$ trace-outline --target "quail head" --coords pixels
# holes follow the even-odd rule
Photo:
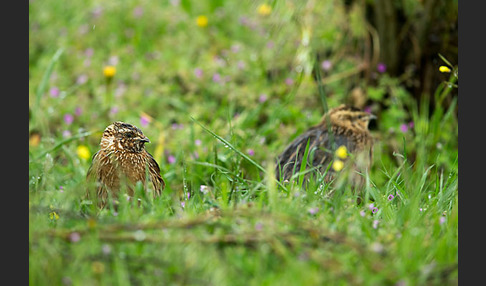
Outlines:
[[[348,153],[353,154],[355,160],[353,166],[356,172],[361,174],[369,168],[371,163],[373,139],[368,128],[369,121],[376,118],[373,114],[368,113],[356,108],[343,105],[329,110],[323,117],[319,124],[310,128],[293,140],[277,158],[276,167],[276,172],[277,180],[291,180],[294,174],[300,172],[307,144],[309,144],[307,162],[305,166],[307,170],[314,169],[316,172],[307,173],[306,178],[311,174],[323,174],[327,171],[323,181],[328,182],[335,178],[337,172],[341,169],[344,164],[344,158]],[[363,176],[355,174],[353,181],[354,186],[360,186],[363,182]],[[340,162],[341,166],[333,163]],[[341,157],[337,156],[344,152]],[[333,165],[329,166],[332,161]]]

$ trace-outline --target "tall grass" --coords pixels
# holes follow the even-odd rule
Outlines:
[[[34,115],[30,118],[29,179],[29,284],[34,285],[156,285],[179,284],[202,285],[299,285],[303,284],[402,285],[457,284],[458,219],[457,100],[449,95],[457,80],[456,69],[434,95],[415,102],[399,80],[378,73],[377,85],[364,86],[369,92],[367,103],[380,118],[372,131],[376,139],[372,167],[365,176],[364,202],[356,205],[356,195],[344,181],[323,184],[318,177],[305,182],[304,169],[296,170],[296,183],[285,183],[275,180],[275,159],[287,144],[301,132],[319,122],[325,110],[349,100],[349,91],[359,79],[353,71],[362,67],[354,56],[362,49],[360,33],[345,34],[350,28],[344,7],[336,2],[307,2],[274,2],[269,16],[258,15],[256,2],[186,1],[164,3],[128,1],[99,3],[94,1],[58,3],[49,0],[30,2],[30,35],[30,109]],[[136,124],[152,141],[146,147],[157,161],[167,185],[161,197],[149,199],[137,188],[140,205],[121,199],[118,209],[91,210],[83,196],[86,190],[85,176],[91,159],[78,155],[78,148],[83,145],[93,155],[99,147],[100,131],[116,119]],[[311,74],[305,74],[303,67],[321,67],[310,54],[299,73],[296,56],[304,31],[311,31],[309,46],[298,53],[324,51],[333,64],[332,70],[321,70],[323,79],[316,82]],[[107,110],[102,104],[108,90],[101,69],[108,64],[116,64],[117,72],[111,84],[115,104]],[[203,29],[194,23],[197,15],[207,15],[210,24]],[[65,119],[66,113],[73,116],[73,122]],[[406,130],[400,130],[400,125],[410,123]]]

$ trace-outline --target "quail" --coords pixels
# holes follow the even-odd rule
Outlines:
[[[335,178],[338,168],[333,168],[328,164],[342,159],[336,157],[336,152],[340,147],[347,153],[355,155],[355,159],[354,166],[355,170],[359,173],[369,169],[371,162],[373,139],[368,128],[369,121],[376,118],[376,116],[356,108],[343,105],[337,107],[329,110],[323,117],[319,124],[310,128],[291,142],[277,158],[276,167],[276,174],[277,180],[291,180],[293,175],[301,170],[301,168],[307,144],[309,144],[306,169],[307,170],[313,169],[321,174],[327,172],[324,178],[324,182],[328,182]],[[355,173],[355,186],[362,182],[363,177]],[[308,172],[304,177],[308,179],[310,174],[316,174],[316,172]]]
[[[145,190],[151,189],[154,197],[160,196],[166,184],[161,176],[159,166],[151,154],[145,150],[145,143],[149,143],[150,141],[139,128],[131,124],[118,121],[108,126],[104,131],[100,143],[100,150],[93,155],[92,162],[87,174],[88,186],[96,186],[87,190],[87,197],[96,195],[98,200],[98,204],[101,208],[105,206],[109,197],[116,199],[122,189],[126,189],[131,198],[134,194],[134,188],[137,182],[142,182]],[[152,182],[149,186],[145,185],[148,181]]]

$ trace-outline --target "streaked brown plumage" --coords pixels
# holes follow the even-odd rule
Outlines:
[[[99,207],[104,207],[107,202],[109,193],[113,198],[118,197],[119,191],[125,187],[129,196],[133,196],[135,184],[140,181],[146,189],[151,189],[154,197],[160,195],[165,186],[165,183],[160,174],[160,169],[157,163],[150,153],[145,150],[144,144],[150,142],[140,129],[128,123],[117,121],[107,127],[104,131],[100,143],[101,149],[93,156],[92,163],[87,174],[87,180],[90,185],[96,184],[96,187],[87,190],[87,196],[90,197],[90,192],[95,191]],[[152,184],[147,188],[146,184],[147,178]]]
[[[309,152],[308,163],[306,170],[315,167],[322,175],[328,167],[329,163],[335,159],[335,150],[342,145],[346,146],[348,152],[354,154],[356,159],[360,158],[360,162],[354,162],[355,171],[362,172],[370,167],[373,141],[371,134],[368,129],[368,124],[370,120],[376,118],[373,114],[367,113],[355,108],[342,105],[328,111],[319,124],[310,128],[291,142],[277,159],[276,175],[278,180],[291,180],[292,176],[300,171],[307,143],[309,140]],[[334,178],[335,173],[333,168],[329,168],[324,181],[329,181]],[[329,120],[332,133],[332,138],[329,136],[328,121]]]

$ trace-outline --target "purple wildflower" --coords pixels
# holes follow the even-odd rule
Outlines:
[[[79,85],[86,83],[88,80],[88,76],[85,74],[83,74],[77,77],[79,78],[76,79],[76,83]]]
[[[72,232],[69,236],[70,241],[75,243],[79,241],[80,241],[81,237],[79,233],[77,232]]]
[[[374,220],[372,224],[372,226],[375,230],[376,229],[379,223],[379,220]]]
[[[365,215],[365,211],[362,210],[359,212],[360,216],[364,217]]]
[[[94,52],[94,49],[92,48],[88,48],[84,51],[84,55],[87,57],[89,57],[93,56]]]
[[[168,163],[170,164],[174,164],[176,162],[176,158],[172,155],[169,155],[167,158]]]
[[[221,75],[218,73],[214,73],[216,74],[213,74],[212,78],[213,82],[218,83],[222,82],[221,81]]]
[[[373,214],[377,212],[378,210],[378,208],[377,207],[373,207],[372,210],[372,212]]]
[[[231,50],[233,53],[237,53],[241,50],[241,46],[237,44],[235,44],[231,46]]]
[[[252,149],[248,149],[247,151],[248,155],[253,156],[255,155],[255,151]]]
[[[204,193],[202,194],[207,194],[209,191],[209,187],[205,185],[201,185],[200,188],[200,192]]]
[[[286,85],[291,86],[294,82],[295,81],[291,78],[286,78],[285,81]]]
[[[74,119],[73,115],[72,115],[68,113],[69,114],[65,114],[64,117],[64,122],[68,125],[72,124],[72,123]]]
[[[49,93],[52,98],[56,98],[58,97],[60,92],[58,88],[56,87],[52,87],[49,91]]]
[[[390,194],[388,197],[389,202],[390,201],[394,199],[394,195]]]
[[[143,115],[140,118],[140,123],[142,127],[146,127],[149,124],[150,120],[147,116]]]
[[[202,143],[203,142],[199,139],[196,139],[194,142],[194,143],[196,146],[200,146]]]
[[[183,129],[184,125],[183,124],[173,123],[171,126],[172,129],[175,130],[179,129]]]
[[[272,49],[274,46],[274,42],[272,41],[268,41],[270,42],[267,42],[266,46],[268,49]]]
[[[309,208],[308,212],[312,215],[315,215],[319,210],[319,208],[317,207],[313,207]]]
[[[405,133],[406,132],[408,131],[408,127],[407,124],[401,124],[400,127],[401,132]]]
[[[365,106],[363,110],[368,113],[371,113],[371,106],[366,106],[366,108]]]
[[[76,107],[75,110],[75,112],[74,112],[76,116],[80,116],[82,113],[82,109],[80,107]]]
[[[414,122],[412,121],[408,123],[408,128],[413,129],[414,125]]]
[[[64,130],[62,134],[63,136],[63,138],[67,138],[71,136],[71,132],[68,130]]]
[[[194,75],[198,78],[202,78],[203,74],[203,73],[202,69],[198,68],[195,68],[194,71]]]
[[[181,203],[181,207],[184,208],[185,208],[185,201],[182,201]]]
[[[446,217],[442,216],[441,216],[439,220],[440,225],[441,225],[446,221]]]
[[[261,222],[257,222],[255,225],[255,230],[260,231],[263,229],[263,224]]]
[[[330,70],[332,66],[332,62],[329,60],[325,60],[321,63],[321,67],[324,71],[328,71]]]
[[[259,100],[257,100],[261,103],[263,103],[267,101],[267,96],[266,94],[262,94],[259,96]]]
[[[114,106],[110,109],[110,114],[113,115],[117,114],[119,110],[118,107]]]
[[[237,68],[241,70],[245,68],[246,67],[246,63],[244,61],[240,60],[237,62]]]
[[[380,73],[382,73],[386,72],[387,66],[383,63],[378,63],[377,67],[377,71]]]
[[[103,244],[102,246],[102,250],[103,254],[107,255],[111,253],[111,246],[108,244]]]
[[[63,186],[61,186],[60,185],[59,190],[62,194],[64,191],[64,190]]]
[[[141,18],[143,16],[144,12],[143,8],[144,7],[138,6],[134,8],[133,12],[133,16],[136,18]]]

